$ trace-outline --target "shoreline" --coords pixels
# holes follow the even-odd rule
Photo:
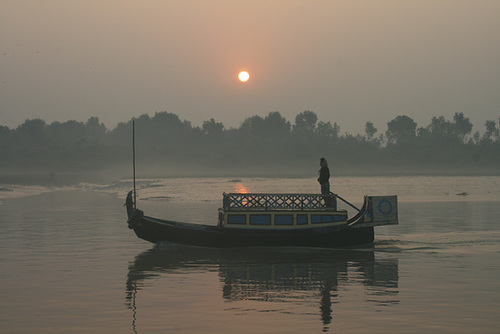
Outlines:
[[[126,179],[132,179],[132,173],[127,173],[122,170],[118,171],[109,170],[100,172],[88,173],[60,172],[0,172],[0,185],[10,184],[17,185],[68,186],[83,183],[108,184]],[[467,168],[450,170],[445,168],[441,169],[430,169],[426,170],[405,168],[407,169],[386,169],[350,170],[338,169],[333,167],[332,178],[339,177],[414,177],[424,176],[449,177],[496,176],[500,176],[500,170],[494,170],[490,168],[472,170]],[[239,178],[309,178],[316,179],[317,176],[314,170],[308,173],[297,172],[292,170],[285,173],[280,173],[272,171],[261,172],[253,171],[242,171],[238,174],[234,173],[221,172],[205,172],[185,171],[166,170],[162,173],[156,172],[142,172],[136,176],[140,179],[190,178],[205,178],[216,177]]]

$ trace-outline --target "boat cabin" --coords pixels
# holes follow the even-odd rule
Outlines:
[[[219,226],[226,228],[265,229],[298,229],[316,227],[323,227],[346,224],[347,220],[347,210],[337,210],[337,199],[335,194],[328,195],[314,194],[275,194],[227,193],[223,193],[223,206],[219,210]]]

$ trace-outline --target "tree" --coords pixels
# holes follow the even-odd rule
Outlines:
[[[388,129],[386,132],[386,136],[389,144],[400,144],[412,142],[416,139],[416,131],[417,123],[413,119],[405,115],[401,115],[387,123]]]
[[[43,134],[45,130],[46,126],[46,124],[44,120],[38,119],[30,119],[32,120],[27,120],[22,124],[17,127],[16,132],[21,135],[25,137],[39,138],[44,135]]]
[[[74,144],[79,141],[83,140],[89,137],[88,132],[84,123],[73,120],[70,120],[63,123],[58,122],[54,122],[47,126],[47,135],[54,145],[65,146],[69,146]]]
[[[316,114],[314,112],[306,110],[296,116],[295,121],[294,131],[298,133],[311,133],[316,129],[316,125],[318,118]]]
[[[271,112],[264,118],[257,115],[251,117],[244,120],[239,129],[240,133],[244,136],[247,136],[248,140],[255,143],[261,140],[276,141],[280,141],[288,136],[290,132],[290,123],[283,118],[279,112]]]
[[[96,141],[102,140],[107,132],[107,130],[104,124],[99,122],[99,118],[97,117],[90,117],[87,121],[85,125],[86,131],[88,136],[93,140],[98,140]]]
[[[496,140],[500,137],[500,130],[496,127],[496,123],[490,120],[485,122],[486,131],[483,136],[483,140],[488,142],[492,142]]]
[[[442,140],[450,137],[452,132],[452,124],[443,117],[445,116],[441,116],[439,117],[433,117],[428,127],[430,135],[434,138],[432,139],[437,139]]]
[[[6,143],[7,139],[12,131],[6,126],[4,126],[0,125],[0,141],[2,144]]]
[[[464,144],[466,138],[471,132],[473,127],[468,118],[464,117],[463,113],[455,113],[453,120],[453,122],[448,121],[442,116],[432,118],[431,122],[426,129],[419,129],[419,135],[422,139],[426,138],[432,141],[438,141],[439,143],[449,145]]]
[[[241,133],[247,136],[252,136],[259,135],[263,134],[263,128],[264,120],[261,116],[255,115],[244,120],[239,129]]]
[[[375,128],[373,123],[371,122],[366,122],[365,127],[365,133],[368,140],[372,140],[375,134],[378,130]]]
[[[321,121],[317,123],[316,132],[321,138],[330,138],[336,140],[337,140],[340,132],[340,127],[335,122],[333,125],[329,122],[325,122]]]
[[[281,137],[289,135],[291,126],[289,122],[279,113],[279,112],[275,111],[270,113],[265,117],[264,122],[265,129],[267,132],[271,132],[276,136],[281,136]]]
[[[465,118],[463,113],[455,113],[454,118],[454,130],[455,134],[460,141],[460,142],[464,143],[465,142],[465,138],[471,133],[473,126],[469,119],[470,118]]]
[[[223,133],[224,127],[223,123],[215,122],[214,118],[212,118],[208,121],[204,121],[202,128],[203,133],[204,133],[210,136],[219,136]]]

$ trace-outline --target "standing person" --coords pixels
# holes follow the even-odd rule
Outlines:
[[[325,158],[321,158],[320,161],[320,166],[319,175],[318,179],[317,179],[321,186],[321,194],[330,194],[330,183],[329,185],[330,172],[328,166],[328,164]]]
[[[317,179],[321,186],[321,194],[324,195],[330,195],[330,183],[329,185],[330,172],[328,166],[328,164],[325,158],[321,158],[320,161],[320,166],[319,175],[318,179]],[[332,206],[331,205],[331,198],[329,197],[325,197],[325,205],[328,207]]]

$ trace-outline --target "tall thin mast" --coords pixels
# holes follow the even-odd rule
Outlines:
[[[133,169],[133,179],[134,197],[134,209],[136,209],[136,175],[135,168],[136,170],[135,163],[135,120],[132,120],[133,128]]]

